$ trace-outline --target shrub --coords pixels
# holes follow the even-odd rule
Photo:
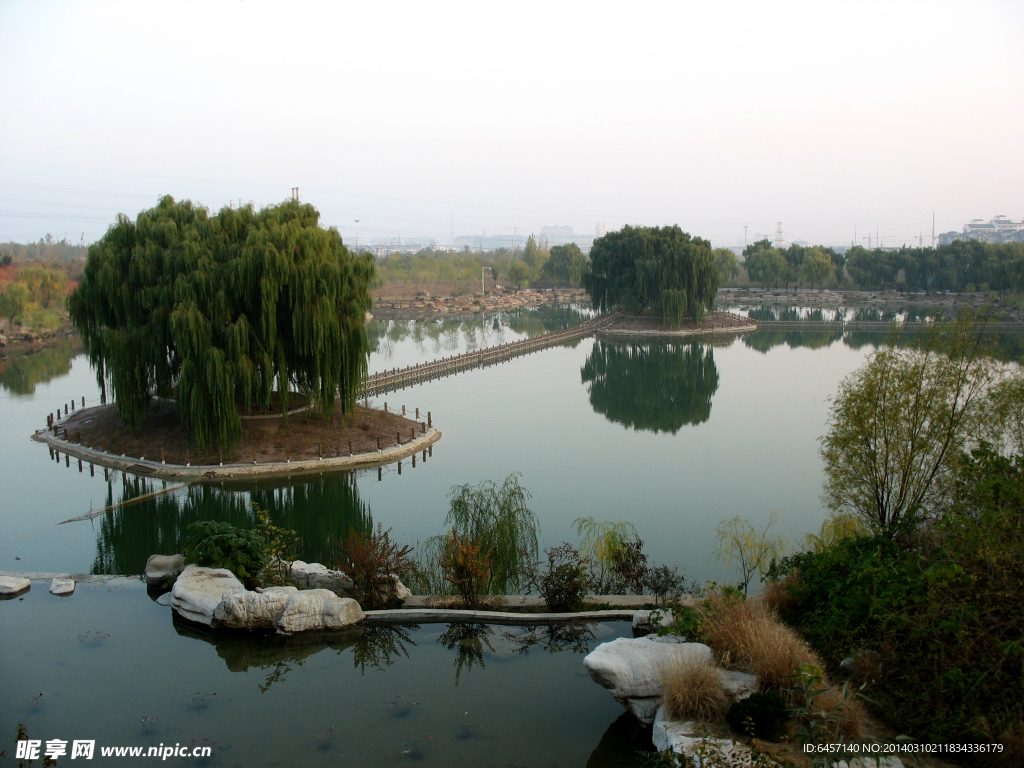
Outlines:
[[[263,539],[264,566],[256,577],[261,586],[282,586],[287,583],[288,573],[288,562],[294,559],[294,550],[298,538],[296,531],[273,525],[269,511],[260,508],[256,502],[250,502],[257,523],[253,530]]]
[[[733,730],[751,737],[773,741],[779,741],[784,737],[788,715],[786,699],[779,693],[774,691],[758,691],[734,703],[726,713],[726,721]]]
[[[643,545],[634,526],[627,522],[599,522],[591,517],[574,519],[574,526],[581,537],[580,552],[588,564],[593,590],[598,594],[642,593],[647,570],[647,557],[642,551]]]
[[[588,573],[588,563],[570,543],[564,543],[557,547],[545,549],[547,557],[547,567],[544,573],[537,578],[535,586],[551,611],[558,612],[570,612],[580,610],[590,584]]]
[[[721,720],[726,710],[727,700],[722,685],[722,679],[720,671],[712,665],[700,662],[677,660],[667,667],[662,679],[663,688],[662,703],[674,720],[696,720],[704,722],[715,722]]]
[[[466,608],[474,609],[478,606],[480,597],[488,582],[488,578],[492,568],[489,550],[484,549],[482,544],[460,536],[453,532],[448,535],[440,560],[440,565],[445,577],[454,587],[457,593],[461,597]]]
[[[203,520],[189,525],[189,535],[183,546],[186,563],[207,567],[228,569],[249,588],[255,585],[258,576],[266,562],[265,541],[256,531],[239,529],[227,523],[211,520]]]
[[[387,607],[393,596],[391,575],[401,578],[414,569],[409,555],[413,549],[408,546],[401,546],[390,539],[391,529],[384,530],[379,522],[376,531],[371,528],[365,535],[351,526],[346,542],[341,546],[342,560],[338,564],[352,579],[359,596],[362,607],[373,610]]]
[[[655,604],[674,603],[679,601],[685,590],[685,577],[679,573],[677,568],[663,565],[648,569],[645,579],[645,586],[655,597]]]

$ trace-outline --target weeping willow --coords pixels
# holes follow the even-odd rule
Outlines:
[[[274,390],[279,391],[282,410],[287,412],[289,390],[303,393],[330,419],[340,403],[341,413],[351,413],[367,364],[369,345],[365,323],[374,271],[372,257],[350,254],[336,229],[322,229],[315,207],[291,201],[257,211],[253,207],[225,208],[212,217],[205,208],[165,196],[154,209],[141,212],[134,222],[123,214],[89,250],[84,278],[69,299],[69,310],[96,371],[104,400],[110,392],[127,427],[138,429],[152,397],[174,397],[189,438],[201,446],[228,446],[240,439],[242,410],[270,410]]]
[[[710,242],[683,232],[678,226],[664,227],[627,227],[595,240],[590,256],[590,271],[583,275],[583,284],[597,309],[605,311],[617,306],[637,314],[651,308],[665,326],[678,326],[687,318],[699,323],[706,312],[712,309],[718,286],[718,274]]]

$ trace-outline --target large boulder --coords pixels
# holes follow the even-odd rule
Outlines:
[[[177,578],[171,592],[173,609],[182,617],[209,626],[213,625],[214,613],[226,594],[245,591],[240,581],[228,569],[217,569],[192,565],[188,565]]]
[[[73,579],[65,579],[53,578],[48,592],[57,596],[69,596],[74,593],[76,584]]]
[[[677,722],[670,719],[664,707],[659,707],[654,721],[652,731],[652,741],[659,752],[671,751],[677,754],[693,755],[700,748],[718,755],[722,758],[721,764],[744,768],[754,765],[752,751],[743,744],[739,744],[727,739],[719,739],[701,736],[701,725],[694,721]],[[700,761],[698,757],[695,761],[700,766]]]
[[[275,628],[277,621],[283,612],[292,594],[298,591],[295,587],[272,587],[256,591],[230,592],[224,595],[213,614],[213,626],[222,626],[234,629],[270,629]]]
[[[159,587],[163,585],[166,579],[179,575],[185,568],[184,557],[180,554],[173,555],[151,555],[147,561],[144,573],[147,585],[153,587]]]
[[[291,595],[282,613],[275,624],[279,632],[286,634],[318,630],[333,630],[346,628],[363,621],[364,614],[360,606],[355,600],[339,597],[329,590],[321,589],[299,591]]]
[[[31,583],[29,578],[5,576],[0,576],[0,597],[14,597],[30,589]]]
[[[658,642],[664,638],[651,637],[621,638],[600,645],[583,660],[592,679],[610,690],[613,696],[646,725],[651,725],[658,709],[663,688],[662,678],[667,668],[674,663],[711,663],[711,649],[700,643]]]

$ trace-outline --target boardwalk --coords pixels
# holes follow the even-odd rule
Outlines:
[[[758,330],[773,331],[780,330],[791,331],[841,332],[887,332],[893,329],[894,323],[889,321],[861,321],[857,320],[845,321],[780,320],[756,320]],[[919,332],[952,327],[952,323],[938,322],[910,321],[900,324],[901,331],[910,332]],[[1004,322],[993,322],[986,326],[987,331],[995,333],[1024,333],[1024,323]]]
[[[539,336],[412,366],[373,374],[364,380],[359,397],[369,397],[384,394],[419,383],[441,378],[467,370],[498,364],[518,356],[531,353],[552,346],[584,338],[614,322],[619,315],[613,314],[586,321],[576,328],[543,334]]]

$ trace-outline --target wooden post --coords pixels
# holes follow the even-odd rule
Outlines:
[[[378,435],[376,436],[377,448],[378,452],[382,451],[381,450],[381,443],[380,436]]]
[[[415,416],[417,421],[419,420],[420,416],[420,409],[417,407],[415,410]]]
[[[350,439],[348,442],[349,453],[349,457],[353,455],[353,451],[352,442]]]
[[[416,466],[416,457],[415,453],[413,453],[411,459],[412,463],[412,467],[415,468]]]
[[[290,463],[291,460],[290,455],[290,448],[289,448],[287,449],[286,450],[286,463]]]
[[[384,403],[384,412],[387,413],[388,411],[388,405],[386,401]]]
[[[78,471],[81,473],[83,469],[83,463],[81,458],[78,458]]]
[[[401,434],[400,432],[396,432],[396,444],[400,446],[401,444]]]
[[[71,410],[74,411],[75,409],[75,402],[73,399],[71,402]]]
[[[404,404],[402,407],[402,413],[403,417],[406,416],[406,407]]]
[[[382,481],[382,467],[378,466],[378,482]]]
[[[428,416],[427,421],[427,425],[428,427],[432,427],[431,413],[432,412],[428,411],[427,416]]]
[[[410,440],[414,440],[415,438],[415,428],[413,427],[414,428],[410,428]]]
[[[84,409],[85,405],[85,398],[83,395],[81,405]]]
[[[425,433],[426,429],[426,425],[425,422],[421,422],[420,424],[421,428],[421,433]]]
[[[400,459],[398,462],[398,474],[401,475],[402,473],[402,463]]]

